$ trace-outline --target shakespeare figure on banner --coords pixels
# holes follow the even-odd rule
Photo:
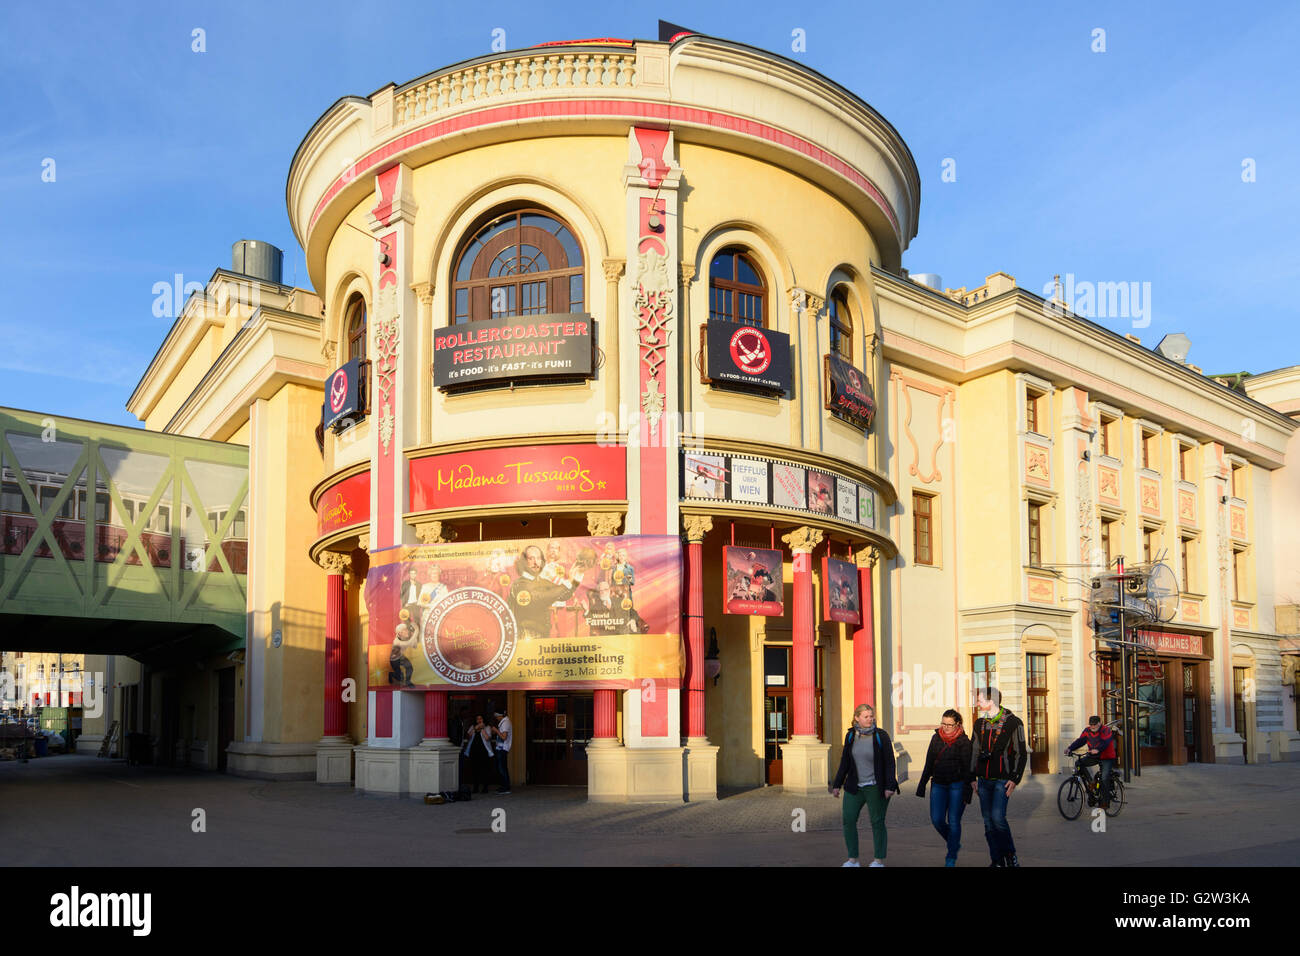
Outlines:
[[[648,678],[679,687],[681,671],[680,615],[681,543],[676,536],[619,536],[611,537],[538,539],[393,548],[373,553],[365,592],[370,614],[370,689],[497,685],[502,689],[631,688]]]

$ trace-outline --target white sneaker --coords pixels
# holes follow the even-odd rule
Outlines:
[[[848,860],[842,864],[842,867],[860,867],[860,863],[852,860]]]
[[[877,860],[872,862],[869,866],[872,867],[880,867],[882,868],[886,865],[882,862]]]

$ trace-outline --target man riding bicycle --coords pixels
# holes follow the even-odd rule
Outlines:
[[[1100,764],[1100,800],[1102,809],[1108,809],[1110,800],[1110,781],[1117,759],[1115,736],[1110,727],[1103,724],[1099,716],[1094,715],[1089,718],[1088,726],[1077,740],[1067,746],[1065,753],[1069,756],[1074,750],[1086,745],[1088,749],[1088,755],[1080,758],[1077,764],[1081,767],[1088,767]]]

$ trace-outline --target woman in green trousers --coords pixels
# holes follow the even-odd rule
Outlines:
[[[847,733],[839,768],[829,789],[833,796],[839,798],[841,787],[845,792],[842,815],[848,859],[842,866],[859,867],[858,821],[862,810],[866,805],[871,823],[874,858],[869,866],[883,868],[887,850],[887,833],[885,825],[887,802],[899,789],[892,743],[887,732],[875,726],[875,713],[871,705],[861,704],[855,710],[853,724]]]

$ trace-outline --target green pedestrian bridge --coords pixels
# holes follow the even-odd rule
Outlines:
[[[153,667],[244,647],[248,556],[248,448],[241,446],[0,407],[0,646],[6,650],[125,655]]]

